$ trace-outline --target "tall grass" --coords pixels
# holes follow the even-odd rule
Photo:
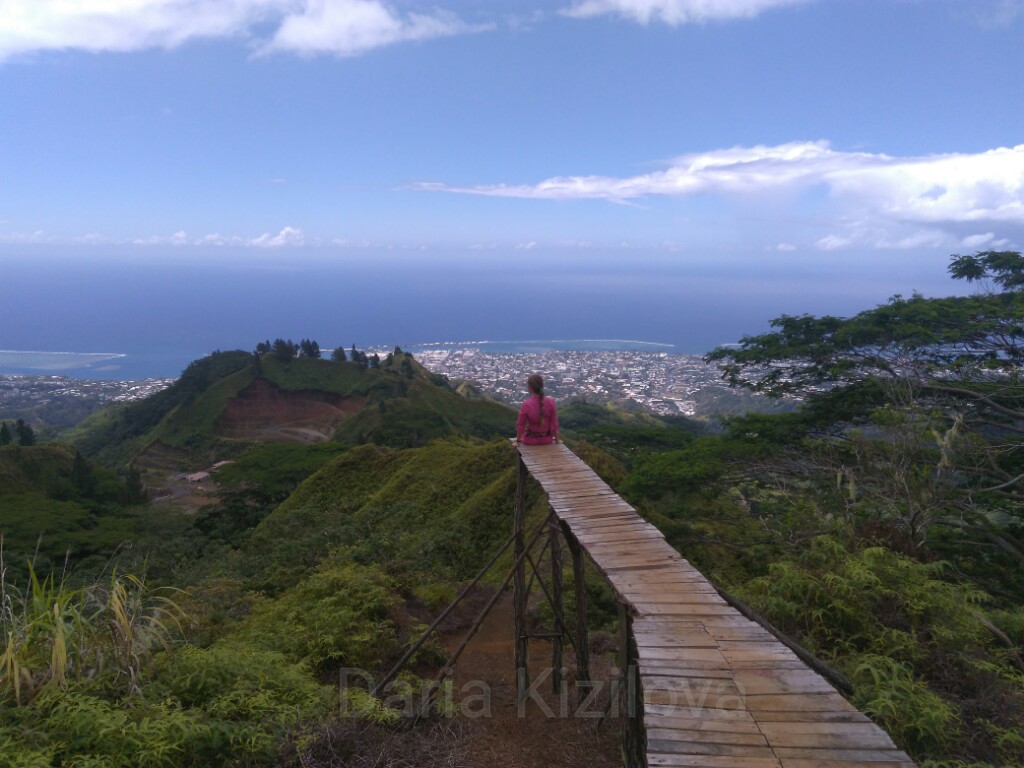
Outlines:
[[[110,692],[131,695],[139,693],[139,673],[154,650],[167,646],[173,633],[179,629],[182,613],[176,602],[163,590],[153,590],[139,577],[113,572],[107,580],[82,587],[72,587],[65,577],[52,574],[41,579],[30,565],[28,583],[23,590],[9,581],[0,549],[0,701],[12,699],[16,705],[29,704],[45,690],[66,689],[70,681],[106,686]]]

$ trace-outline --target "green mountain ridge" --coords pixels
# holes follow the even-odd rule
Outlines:
[[[108,408],[86,419],[66,436],[86,454],[106,464],[117,465],[136,460],[159,460],[161,454],[172,453],[175,461],[201,466],[213,459],[237,455],[249,443],[282,441],[313,442],[331,440],[350,445],[369,443],[399,447],[419,446],[440,436],[467,435],[487,438],[511,433],[511,409],[493,401],[463,398],[440,376],[432,375],[405,352],[389,355],[378,368],[369,368],[353,363],[301,357],[283,362],[268,354],[258,358],[244,351],[219,352],[192,364],[172,387],[140,402]],[[275,422],[275,408],[281,413]]]

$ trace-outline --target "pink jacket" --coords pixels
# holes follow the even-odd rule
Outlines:
[[[539,398],[533,394],[522,402],[516,425],[517,436],[520,441],[528,445],[550,444],[559,433],[556,404],[552,397],[545,397],[543,402],[544,422],[541,426],[541,406]]]

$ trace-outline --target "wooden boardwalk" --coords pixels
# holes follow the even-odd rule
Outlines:
[[[525,467],[546,493],[553,511],[611,585],[626,614],[642,695],[640,760],[651,766],[685,766],[696,768],[904,768],[915,765],[882,731],[773,635],[726,603],[716,589],[599,477],[562,444],[517,447]]]

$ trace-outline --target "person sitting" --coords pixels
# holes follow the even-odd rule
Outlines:
[[[559,437],[559,429],[556,406],[553,397],[544,397],[544,381],[542,375],[534,374],[528,378],[528,390],[530,394],[522,403],[516,425],[517,437],[515,442],[530,445],[542,445],[557,442]]]

